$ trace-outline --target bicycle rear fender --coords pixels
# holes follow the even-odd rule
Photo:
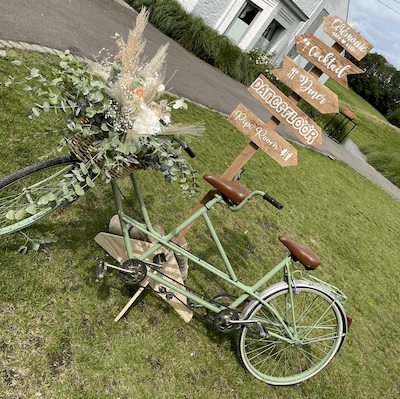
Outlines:
[[[343,327],[343,331],[345,335],[341,342],[337,352],[339,352],[347,336],[349,328],[347,316],[343,306],[340,301],[336,298],[334,294],[323,287],[314,283],[302,280],[294,280],[295,286],[305,288],[317,288],[323,292],[327,296],[333,300],[337,305],[340,311],[344,328]],[[280,282],[269,287],[262,291],[259,295],[260,299],[265,299],[271,295],[288,288],[288,284],[285,282]],[[246,319],[254,308],[260,302],[256,299],[252,299],[248,304],[241,313],[240,318],[242,320],[246,320]]]

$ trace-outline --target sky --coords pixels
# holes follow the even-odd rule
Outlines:
[[[375,47],[370,51],[380,54],[398,70],[400,70],[400,0],[350,0],[349,18],[347,22],[369,42]]]

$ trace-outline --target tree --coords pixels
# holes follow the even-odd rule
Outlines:
[[[349,86],[384,115],[386,116],[398,108],[400,104],[400,72],[381,55],[377,53],[369,53],[359,61],[346,52],[346,57],[352,62],[365,71],[365,74],[350,75],[348,78]]]

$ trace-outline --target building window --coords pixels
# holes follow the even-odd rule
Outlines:
[[[258,14],[261,10],[261,9],[251,2],[247,1],[228,29],[225,34],[229,38],[236,43],[240,41],[249,28],[252,23],[255,19]]]
[[[281,24],[274,19],[269,25],[260,38],[257,43],[257,46],[267,49],[269,49],[274,43],[285,29]]]

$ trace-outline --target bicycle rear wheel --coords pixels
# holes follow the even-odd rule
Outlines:
[[[0,181],[0,236],[13,233],[29,226],[48,215],[55,210],[68,206],[71,202],[64,199],[62,188],[58,185],[67,173],[79,162],[76,158],[70,156],[68,157],[61,157],[48,160],[29,166],[5,178]],[[37,204],[40,198],[51,193],[54,195],[55,200],[41,205]],[[73,196],[73,202],[77,197]]]
[[[255,377],[271,385],[291,385],[307,380],[323,369],[332,359],[340,347],[345,337],[345,316],[340,306],[332,295],[324,289],[303,281],[296,281],[296,288],[297,293],[293,294],[294,317],[299,338],[296,343],[290,343],[281,339],[273,337],[263,338],[254,323],[243,325],[238,333],[238,348],[239,356],[244,367]],[[293,331],[294,323],[289,291],[286,283],[281,283],[267,291],[262,298],[277,311],[288,328]],[[283,336],[287,336],[285,329],[272,312],[258,301],[253,301],[243,313],[246,320],[258,320],[269,332]]]

